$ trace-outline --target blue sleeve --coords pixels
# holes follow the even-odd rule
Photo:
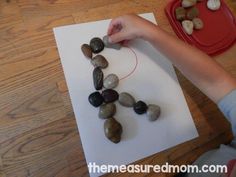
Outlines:
[[[218,106],[219,108],[223,113],[228,120],[231,124],[232,125],[232,129],[234,136],[235,139],[236,137],[236,89],[234,90],[228,94],[218,102]]]

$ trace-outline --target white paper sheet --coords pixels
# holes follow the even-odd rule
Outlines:
[[[85,155],[87,163],[94,162],[98,165],[107,164],[116,164],[114,165],[128,164],[161,151],[197,137],[198,134],[175,73],[173,67],[169,61],[149,44],[141,40],[133,41],[129,46],[136,52],[138,59],[138,65],[136,71],[129,77],[121,81],[116,89],[119,92],[127,92],[134,96],[137,100],[142,100],[146,102],[160,105],[161,109],[161,118],[154,122],[149,122],[146,115],[139,115],[135,114],[132,108],[125,108],[116,103],[117,108],[117,112],[114,117],[122,124],[123,128],[122,140],[119,144],[114,144],[105,137],[103,128],[104,120],[98,119],[98,108],[95,108],[89,104],[88,99],[89,94],[95,91],[93,84],[92,76],[93,68],[88,59],[83,56],[80,48],[83,43],[89,43],[90,39],[94,37],[103,37],[106,33],[110,20],[105,20],[93,22],[53,28],[62,64],[68,87]],[[109,60],[109,67],[103,70],[105,76],[111,73],[115,73],[121,78],[131,71],[135,64],[135,56],[127,47],[120,50],[106,49],[100,53]],[[155,23],[155,19],[152,13],[141,14],[141,16]],[[90,176],[98,176],[99,174],[91,172]]]

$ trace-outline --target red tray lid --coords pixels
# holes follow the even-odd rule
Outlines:
[[[166,14],[172,27],[179,38],[189,43],[190,44],[195,46],[206,53],[210,55],[215,55],[223,52],[232,46],[236,40],[236,21],[232,13],[223,0],[221,0],[221,5],[220,9],[216,11],[212,11],[207,8],[207,0],[202,1],[197,3],[196,6],[199,11],[199,18],[201,18],[204,24],[203,29],[199,30],[194,30],[193,34],[189,35],[184,32],[181,23],[175,17],[175,9],[181,6],[181,0],[174,0],[169,3],[165,9]]]

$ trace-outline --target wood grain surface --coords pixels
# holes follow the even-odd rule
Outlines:
[[[0,177],[77,177],[88,176],[88,171],[68,92],[52,29],[54,27],[97,20],[113,18],[126,13],[136,13],[153,12],[160,27],[175,35],[169,24],[164,12],[167,0],[52,0],[0,0],[0,7]],[[182,88],[200,136],[195,139],[136,162],[136,164],[164,164],[168,162],[172,164],[191,164],[201,154],[222,144],[229,143],[232,138],[230,126],[218,109],[216,105],[212,102],[176,70]],[[236,77],[236,44],[228,50],[214,59]],[[109,174],[105,176],[173,176],[173,174],[159,174],[152,173],[148,174]],[[235,15],[236,11],[236,0],[225,0]]]

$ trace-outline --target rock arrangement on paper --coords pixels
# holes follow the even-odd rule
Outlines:
[[[121,141],[122,131],[122,125],[118,122],[114,116],[116,112],[116,106],[114,102],[117,101],[123,106],[132,108],[138,114],[142,114],[146,113],[150,121],[156,121],[160,115],[161,111],[160,107],[158,105],[152,104],[147,105],[145,102],[141,101],[136,102],[133,96],[126,92],[118,93],[115,89],[118,85],[120,80],[118,76],[114,73],[107,75],[104,79],[103,69],[107,68],[109,64],[106,58],[99,54],[104,48],[104,47],[111,48],[118,50],[122,47],[120,44],[111,44],[108,40],[108,36],[104,36],[103,40],[97,37],[91,38],[89,46],[88,44],[84,44],[80,47],[85,57],[89,59],[91,63],[94,67],[93,74],[93,84],[96,91],[92,93],[88,96],[88,100],[91,105],[95,107],[99,107],[98,117],[105,120],[104,125],[104,131],[105,135],[108,139],[114,143],[118,143]],[[96,55],[93,58],[93,54],[98,54]]]

